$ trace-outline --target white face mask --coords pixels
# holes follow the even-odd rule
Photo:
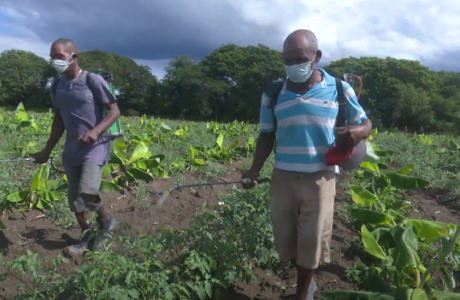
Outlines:
[[[311,76],[314,70],[311,66],[314,60],[314,58],[312,61],[294,65],[290,66],[284,65],[286,74],[291,81],[295,83],[303,83],[307,81]]]
[[[64,60],[53,59],[52,62],[54,68],[57,72],[61,74],[65,72],[67,69],[74,61],[72,58],[74,54],[75,53],[72,53],[69,58],[70,59]]]

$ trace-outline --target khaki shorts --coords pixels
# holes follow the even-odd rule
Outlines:
[[[89,202],[85,200],[84,194],[95,195],[99,195],[99,191],[101,183],[102,173],[102,165],[99,165],[91,163],[85,163],[81,166],[72,167],[68,166],[64,166],[68,184],[68,191],[67,193],[69,205],[71,212],[78,213],[87,212],[88,210],[93,211],[97,210],[100,206],[102,202],[96,203]]]
[[[294,259],[299,266],[309,269],[316,269],[321,262],[330,263],[330,244],[332,236],[334,205],[336,190],[335,173],[328,171],[322,171],[315,173],[303,173],[286,171],[275,169],[273,173],[271,187],[271,212],[276,249],[282,259],[290,260]]]

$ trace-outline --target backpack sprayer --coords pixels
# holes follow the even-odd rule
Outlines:
[[[348,83],[353,87],[351,88],[355,89],[354,84],[356,79],[358,81],[359,85],[357,96],[357,98],[358,102],[362,91],[362,89],[363,85],[362,80],[359,76],[352,74],[348,73],[344,73],[343,76],[343,77],[347,83]]]
[[[108,131],[109,131],[110,139],[113,140],[121,136],[123,136],[123,133],[121,129],[119,118],[117,118],[116,122],[110,127]],[[114,97],[116,97],[115,92],[115,88],[113,84],[113,75],[109,72],[105,72],[100,74],[101,77],[108,83],[110,90]],[[108,111],[105,107],[104,110],[104,116],[107,115]]]
[[[119,117],[115,122],[108,130],[108,136],[110,140],[114,140],[119,137],[123,136],[123,133],[121,129]],[[100,74],[100,75],[108,84],[110,91],[115,98],[115,88],[113,84],[113,75],[109,72],[105,72]],[[0,163],[5,162],[32,162],[36,161],[31,157],[24,158],[6,159],[0,160]],[[55,166],[53,157],[49,159],[49,160],[53,169],[60,173],[65,173],[60,170]],[[56,83],[54,83],[51,88],[55,94]],[[108,111],[105,107],[104,110],[104,117],[107,115]],[[89,86],[92,82],[87,79],[87,83]],[[91,89],[91,86],[88,87]]]

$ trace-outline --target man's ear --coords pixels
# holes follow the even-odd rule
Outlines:
[[[316,53],[316,62],[318,63],[322,57],[322,51],[318,49]]]

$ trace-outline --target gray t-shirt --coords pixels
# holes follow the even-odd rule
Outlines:
[[[83,134],[92,129],[103,120],[104,114],[104,103],[116,103],[116,98],[111,92],[107,83],[100,75],[90,72],[91,88],[87,86],[87,71],[82,71],[79,76],[72,80],[67,80],[64,76],[60,77],[57,84],[55,96],[51,95],[53,103],[60,111],[66,132],[66,140],[63,155],[63,163],[67,166],[79,166],[86,162],[102,165],[107,163],[111,149],[111,143],[106,133],[102,133],[96,144],[90,145],[78,140]]]

